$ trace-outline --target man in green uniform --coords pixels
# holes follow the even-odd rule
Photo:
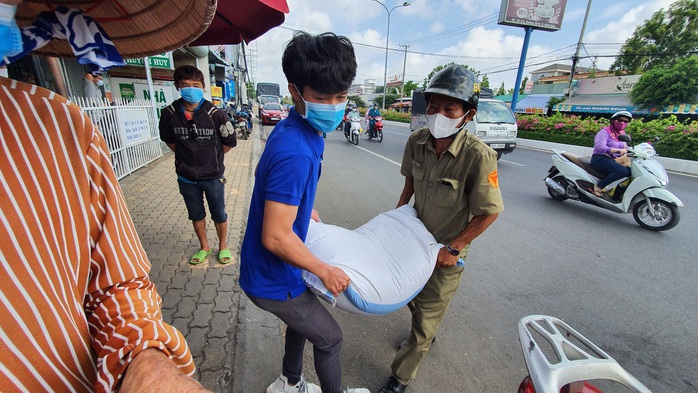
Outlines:
[[[479,99],[480,85],[476,76],[464,66],[450,64],[433,76],[424,92],[427,103],[428,127],[417,130],[411,134],[406,145],[401,168],[405,183],[397,207],[407,204],[414,194],[414,205],[420,219],[439,242],[446,245],[439,252],[435,270],[423,289],[408,305],[412,313],[412,327],[409,335],[392,363],[392,374],[379,393],[402,393],[415,377],[419,366],[430,346],[450,302],[458,287],[470,243],[492,224],[504,207],[497,179],[497,153],[463,128],[475,115]]]

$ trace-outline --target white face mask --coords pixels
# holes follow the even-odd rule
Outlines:
[[[463,118],[468,115],[469,112],[462,117],[454,119],[451,119],[439,113],[431,115],[427,115],[428,128],[431,134],[437,139],[444,138],[448,137],[458,132],[462,127],[456,128]]]

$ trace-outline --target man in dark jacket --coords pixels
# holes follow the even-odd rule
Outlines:
[[[194,265],[203,262],[212,251],[206,236],[206,230],[204,200],[205,195],[216,229],[219,241],[218,261],[224,265],[232,261],[232,256],[227,247],[227,215],[225,209],[225,199],[224,154],[237,145],[234,128],[227,115],[203,97],[205,85],[203,73],[194,66],[179,66],[174,73],[175,87],[179,90],[182,97],[165,108],[162,112],[159,126],[161,138],[175,154],[175,166],[180,192],[183,196],[187,209],[189,218],[192,222],[201,247],[189,262]]]

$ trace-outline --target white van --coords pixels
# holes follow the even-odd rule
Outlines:
[[[478,105],[477,113],[474,119],[466,124],[465,128],[472,134],[476,136],[497,152],[499,159],[504,154],[511,153],[516,147],[517,125],[515,117],[513,113],[504,101],[489,99],[480,99]]]
[[[512,111],[503,101],[492,99],[491,90],[482,87],[481,94],[476,115],[474,119],[467,123],[466,128],[468,132],[476,136],[497,152],[498,160],[504,154],[511,153],[516,147],[517,126],[515,117]],[[411,130],[413,131],[427,125],[426,116],[426,103],[421,89],[413,91],[412,107]]]

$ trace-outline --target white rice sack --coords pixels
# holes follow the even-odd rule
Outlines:
[[[326,263],[341,268],[351,279],[350,287],[336,298],[328,291],[318,277],[307,271],[303,271],[303,278],[314,293],[339,308],[349,312],[369,315],[390,313],[399,309],[405,305],[421,291],[434,269],[441,244],[437,243],[418,218],[413,206],[405,205],[399,208],[381,214],[357,229],[351,230],[332,225],[311,221],[305,243],[313,254]]]

